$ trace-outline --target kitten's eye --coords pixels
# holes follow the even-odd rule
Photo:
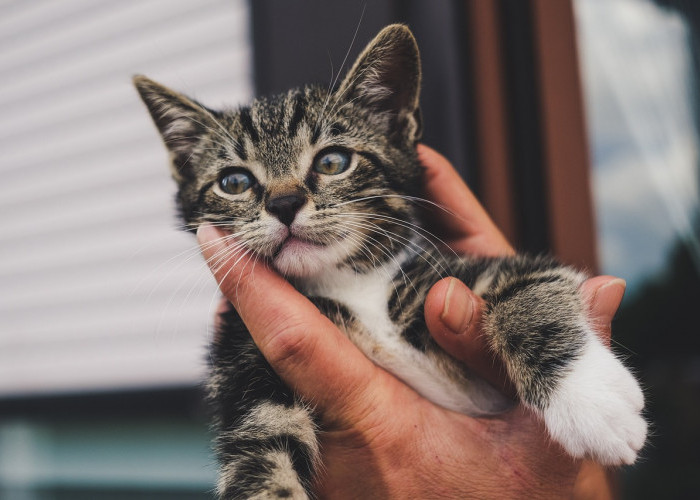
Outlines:
[[[230,171],[223,173],[219,180],[219,186],[225,193],[232,194],[240,194],[246,191],[255,183],[255,179],[249,172],[242,170],[237,170],[232,172]]]
[[[336,175],[346,171],[350,164],[350,155],[343,151],[336,151],[338,150],[324,153],[318,156],[314,161],[313,168],[316,172],[327,175]]]

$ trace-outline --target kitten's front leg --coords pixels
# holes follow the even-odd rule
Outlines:
[[[312,411],[288,389],[270,367],[255,345],[236,312],[232,309],[221,315],[222,322],[211,350],[211,373],[208,385],[209,395],[216,409],[216,449],[220,465],[220,471],[217,489],[220,499],[306,499],[311,497],[310,489],[318,460],[318,444]]]
[[[590,327],[581,326],[587,338],[582,350],[559,381],[544,407],[538,409],[552,437],[561,444],[573,457],[590,457],[604,465],[633,464],[646,439],[647,424],[641,415],[644,405],[644,396],[636,380],[626,367],[602,344]]]
[[[574,457],[589,457],[605,465],[632,464],[646,439],[647,425],[641,414],[644,406],[644,397],[636,380],[615,355],[603,345],[589,323],[579,289],[583,279],[578,273],[547,260],[516,257],[503,260],[491,267],[488,290],[483,295],[487,305],[483,325],[492,347],[503,360],[521,400],[541,416],[551,436]]]

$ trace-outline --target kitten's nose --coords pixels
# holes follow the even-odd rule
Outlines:
[[[265,207],[267,211],[278,218],[285,225],[290,226],[299,210],[306,202],[306,197],[304,193],[300,192],[294,192],[296,193],[286,194],[269,199],[266,204]]]

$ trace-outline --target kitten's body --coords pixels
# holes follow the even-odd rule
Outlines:
[[[310,86],[235,111],[215,112],[140,76],[135,82],[170,150],[184,219],[193,229],[204,221],[224,226],[237,240],[223,260],[244,251],[268,260],[319,307],[369,358],[442,407],[474,415],[490,415],[504,410],[512,403],[443,352],[430,338],[423,315],[423,304],[429,288],[442,277],[455,275],[484,298],[483,330],[494,353],[502,359],[521,402],[541,416],[550,433],[573,457],[589,456],[605,464],[632,463],[645,440],[646,424],[640,417],[644,399],[634,378],[599,341],[587,321],[579,290],[583,276],[548,259],[519,257],[480,259],[440,253],[420,226],[415,197],[421,194],[422,173],[414,148],[421,131],[418,104],[420,70],[415,40],[404,26],[384,29],[360,57],[338,90],[332,93]],[[234,310],[223,314],[222,328],[212,348],[212,373],[209,383],[210,394],[217,407],[217,445],[221,467],[219,491],[223,498],[304,498],[309,492],[320,461],[313,412],[282,383],[261,355]]]

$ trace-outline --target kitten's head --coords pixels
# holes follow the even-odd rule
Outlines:
[[[415,216],[410,197],[419,194],[422,174],[414,149],[421,129],[418,101],[420,85],[420,61],[415,39],[404,25],[392,25],[381,31],[360,56],[335,92],[311,85],[267,99],[257,99],[249,106],[237,110],[215,111],[139,75],[133,80],[170,152],[173,175],[179,186],[177,198],[187,227],[193,229],[208,220],[232,234],[241,245],[272,262],[282,274],[305,277],[334,267],[349,266],[362,270],[394,258],[395,254],[409,243]]]

